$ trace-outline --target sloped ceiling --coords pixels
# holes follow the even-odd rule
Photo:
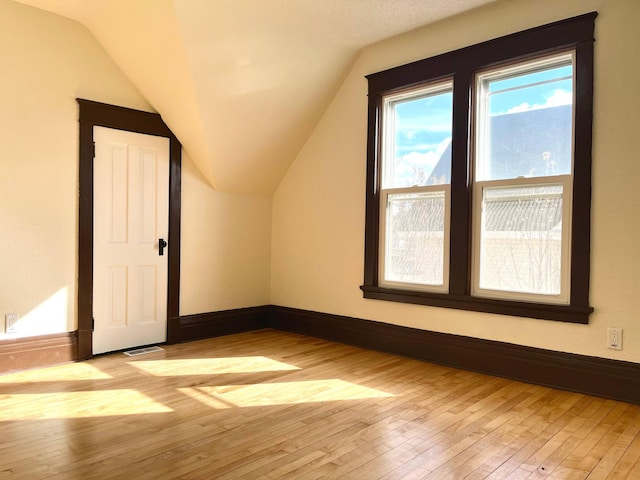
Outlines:
[[[495,0],[17,0],[23,3],[79,21],[86,26],[147,100],[163,117],[207,180],[217,189],[230,192],[269,194],[273,191],[315,126],[362,47],[378,41],[485,4]]]

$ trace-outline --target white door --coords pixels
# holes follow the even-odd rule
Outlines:
[[[93,310],[94,319],[93,350],[95,354],[166,341],[167,269],[168,247],[162,248],[161,244],[167,240],[168,228],[169,150],[169,139],[160,137],[99,127],[95,127],[94,194]]]

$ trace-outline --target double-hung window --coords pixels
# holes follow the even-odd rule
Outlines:
[[[382,163],[380,199],[381,203],[380,262],[382,273],[379,284],[391,287],[396,286],[411,289],[446,292],[448,284],[449,228],[450,187],[449,174],[435,168],[451,141],[452,103],[452,81],[445,81],[401,93],[384,96],[383,112]]]
[[[369,102],[367,200],[364,297],[369,298],[564,321],[586,323],[592,309],[588,304],[593,60],[593,37],[595,12],[504,37],[368,76]]]
[[[472,293],[479,296],[564,304],[569,304],[571,186],[572,182],[573,86],[573,51],[518,63],[507,67],[492,68],[475,76],[474,88],[476,93],[474,122],[472,216]]]

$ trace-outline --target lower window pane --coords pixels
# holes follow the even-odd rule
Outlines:
[[[547,295],[559,295],[561,291],[562,239],[562,185],[527,185],[515,187],[484,188],[480,246],[479,285],[481,289],[485,289]]]
[[[438,286],[443,285],[444,279],[443,269],[444,261],[445,203],[445,192],[436,192],[405,194],[390,194],[388,197],[384,280],[388,281]]]

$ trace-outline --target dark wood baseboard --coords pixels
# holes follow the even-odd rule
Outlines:
[[[269,306],[259,306],[230,310],[198,314],[184,316],[180,316],[179,338],[181,342],[189,341],[267,328],[268,324]]]
[[[77,332],[68,332],[66,333],[54,334],[23,338],[0,340],[0,373],[4,373],[38,367],[47,366],[77,360]]]
[[[493,341],[404,327],[373,321],[271,305],[269,315],[269,327],[400,355],[448,366],[560,389],[640,404],[640,364],[566,353]]]

